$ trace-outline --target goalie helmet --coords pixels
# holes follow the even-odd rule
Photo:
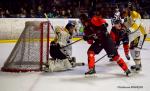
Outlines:
[[[75,24],[73,23],[68,23],[65,27],[68,31],[71,36],[73,34],[73,30],[75,30]]]
[[[74,27],[75,27],[75,24],[73,23],[69,23],[64,27],[69,30]]]

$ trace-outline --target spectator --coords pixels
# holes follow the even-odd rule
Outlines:
[[[43,12],[42,6],[40,4],[37,9],[36,17],[39,18],[40,18],[44,17]]]
[[[27,17],[31,18],[35,18],[36,17],[35,12],[33,9],[31,9],[29,15]]]
[[[61,11],[61,17],[63,18],[67,18],[66,13],[66,12],[63,8]]]
[[[5,18],[6,17],[5,14],[4,10],[0,9],[0,18]]]
[[[21,13],[19,14],[18,15],[19,18],[26,18],[27,17],[27,13],[25,9],[23,8],[21,8]]]
[[[146,19],[150,19],[150,15],[145,11],[143,15],[143,18]]]
[[[126,3],[127,5],[128,1],[120,0],[73,0],[38,0],[35,4],[35,0],[22,0],[11,2],[11,0],[10,0],[7,2],[4,0],[2,0],[1,4],[0,15],[1,18],[8,17],[19,17],[26,18],[24,17],[32,18],[36,17],[37,18],[43,18],[44,16],[43,12],[47,12],[49,18],[56,18],[54,17],[61,18],[76,18],[78,17],[80,13],[88,13],[88,16],[91,17],[97,13],[94,11],[100,11],[103,17],[106,18],[111,18],[112,16],[113,11],[117,6],[122,14],[123,11],[124,13],[124,8]],[[147,0],[141,0],[143,1],[137,0],[131,0],[133,1],[132,4],[137,10],[139,12],[142,14],[144,14],[142,18],[150,18],[149,13],[150,15],[150,7],[147,6],[150,4]],[[143,11],[147,11],[148,12],[143,12]]]
[[[73,17],[71,13],[71,10],[69,8],[66,13],[66,16],[69,18]]]
[[[10,13],[8,9],[5,11],[5,15],[8,19],[9,18],[11,17],[10,14]]]
[[[58,18],[61,17],[60,12],[58,9],[56,12],[56,16],[54,17]]]

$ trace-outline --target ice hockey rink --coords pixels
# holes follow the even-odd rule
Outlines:
[[[1,72],[0,70],[0,91],[149,91],[150,83],[150,54],[150,42],[146,41],[144,45],[141,53],[142,57],[142,64],[143,68],[141,72],[139,73],[135,73],[130,77],[126,77],[124,73],[118,65],[114,62],[109,62],[108,58],[106,57],[99,61],[96,65],[96,69],[97,73],[96,76],[90,77],[85,77],[84,74],[88,69],[87,69],[87,59],[86,52],[89,46],[86,42],[81,41],[73,45],[73,56],[77,58],[77,62],[85,62],[86,64],[86,65],[81,67],[77,67],[71,70],[63,72],[54,72],[54,73],[36,72],[19,73]],[[0,67],[2,67],[4,62],[7,58],[12,50],[15,44],[16,43],[1,43],[0,46]],[[134,63],[132,59],[128,61],[125,57],[123,51],[122,46],[120,46],[119,51],[120,54],[124,59],[127,63],[129,67],[134,64]],[[103,50],[100,54],[96,56],[96,60],[106,54]]]

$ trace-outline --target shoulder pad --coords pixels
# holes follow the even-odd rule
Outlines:
[[[57,33],[58,33],[63,29],[59,26],[56,26],[55,31]]]
[[[106,20],[103,19],[99,17],[96,16],[92,17],[91,22],[91,23],[96,26],[100,26],[105,23],[106,23]]]

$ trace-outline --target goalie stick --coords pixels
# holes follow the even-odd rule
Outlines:
[[[61,49],[65,48],[69,46],[82,40],[84,39],[82,38],[69,44],[65,46],[61,47]],[[95,35],[96,34],[92,34],[87,37],[91,37]]]
[[[65,46],[61,47],[61,49],[65,48],[73,44],[82,40],[84,39],[82,38],[69,44]]]
[[[51,27],[53,31],[54,32],[55,32],[53,27],[51,23],[48,18],[47,14],[45,12],[44,15],[47,20],[51,25]]]

